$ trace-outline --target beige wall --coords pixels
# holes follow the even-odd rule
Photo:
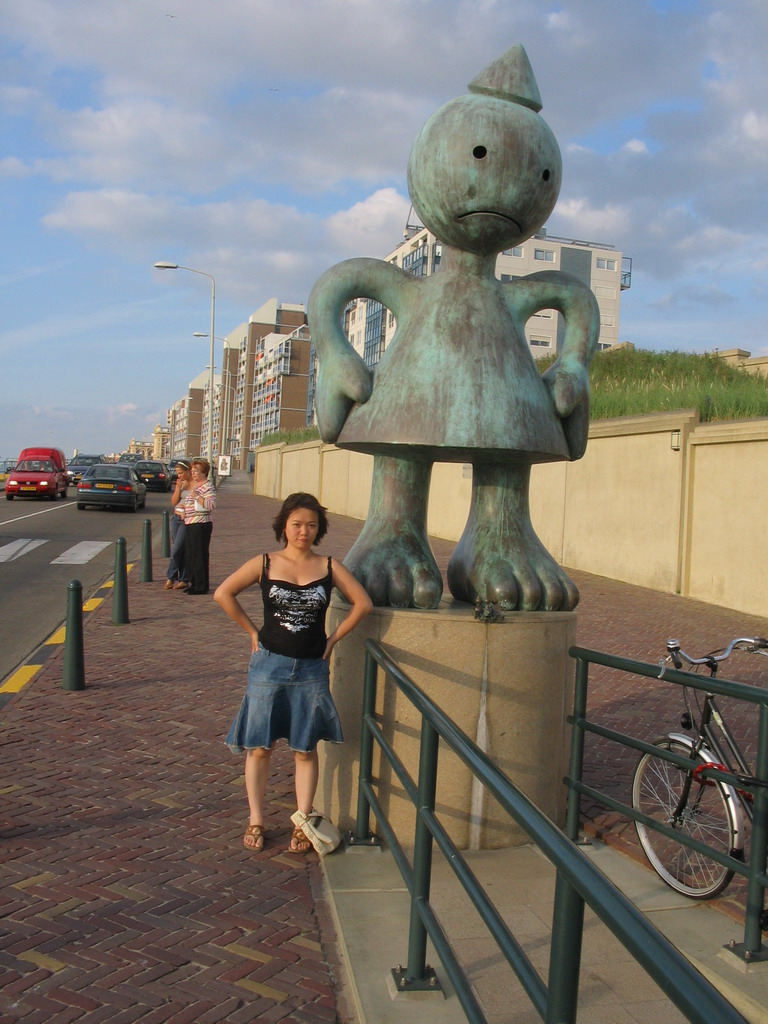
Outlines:
[[[280,498],[296,492],[308,492],[315,495],[320,495],[322,469],[321,465],[323,442],[317,441],[305,444],[285,446],[283,453],[280,490]]]
[[[768,524],[765,517],[768,504],[768,475],[763,470],[768,453],[768,419],[699,426],[691,437],[688,510],[684,542],[683,592],[718,605],[760,615],[768,614],[768,588],[766,584],[766,552],[768,548]]]
[[[254,493],[272,498],[281,498],[280,483],[280,475],[284,445],[271,445],[257,448],[254,470]]]
[[[371,457],[363,454],[341,450],[329,444],[323,450],[322,485],[320,491],[320,501],[332,511],[362,519],[367,517],[369,498],[371,485],[373,461]]]
[[[533,466],[530,503],[533,525],[544,544],[561,565],[662,591],[676,593],[755,615],[768,615],[764,551],[768,550],[768,475],[760,470],[768,455],[768,419],[701,425],[692,410],[593,422],[586,456],[578,462]],[[307,446],[274,446],[256,451],[255,493],[282,498],[293,490],[314,490],[331,511],[361,519],[366,518],[372,466],[372,458],[316,442]],[[471,467],[457,464],[437,464],[433,470],[427,525],[432,536],[458,541],[470,507]],[[282,471],[275,465],[281,456]]]

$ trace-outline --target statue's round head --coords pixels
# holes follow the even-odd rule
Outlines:
[[[469,84],[470,93],[448,103],[430,118],[413,144],[408,167],[409,190],[416,213],[441,242],[469,252],[493,255],[532,236],[545,222],[556,204],[561,182],[562,168],[559,148],[551,130],[538,113],[542,104],[524,48],[516,45]]]

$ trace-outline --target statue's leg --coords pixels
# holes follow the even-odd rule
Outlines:
[[[529,511],[529,490],[530,464],[515,465],[476,463],[474,467],[471,506],[465,529],[448,567],[448,582],[451,593],[456,599],[469,602],[496,603],[504,610],[572,610],[578,603],[579,595],[576,586],[543,546],[531,525]]]
[[[442,592],[442,577],[430,547],[426,531],[426,519],[431,463],[409,461],[387,456],[375,456],[368,518],[357,540],[343,561],[345,565],[366,588],[374,604],[379,606],[433,608],[439,603]]]

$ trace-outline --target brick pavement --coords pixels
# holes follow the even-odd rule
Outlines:
[[[289,856],[291,762],[283,747],[276,756],[270,789],[269,844],[262,854],[252,855],[240,845],[246,815],[240,762],[221,742],[241,697],[248,652],[246,639],[210,600],[162,590],[163,559],[155,557],[155,583],[140,583],[137,570],[129,574],[129,625],[113,626],[107,602],[84,620],[86,691],[62,691],[62,652],[48,659],[41,672],[3,709],[0,719],[5,769],[0,837],[3,865],[0,953],[0,1024],[91,1022],[170,1024],[265,1021],[301,1024],[352,1021],[317,859]],[[692,650],[706,649],[739,633],[768,633],[767,621],[575,572],[582,594],[577,639],[582,645],[656,661],[668,635],[679,635]],[[212,547],[211,570],[213,587],[249,555],[274,544],[269,525],[278,503],[248,494],[246,478],[222,485]],[[641,679],[641,686],[595,671],[592,704],[610,724],[638,724],[650,736],[676,723],[677,707],[664,684]],[[626,787],[631,764],[595,746],[590,752],[589,779]],[[360,522],[333,515],[325,550],[343,556],[360,530]],[[631,835],[596,808],[587,808],[594,827],[631,844]],[[435,540],[437,561],[444,569],[453,544]]]

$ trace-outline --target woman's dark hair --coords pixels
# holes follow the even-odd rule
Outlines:
[[[301,492],[296,492],[287,497],[272,524],[277,541],[283,541],[284,537],[286,524],[291,513],[300,508],[314,512],[318,518],[318,531],[314,543],[319,543],[326,534],[328,529],[328,522],[326,514],[327,509],[319,503],[318,499],[309,493]]]

